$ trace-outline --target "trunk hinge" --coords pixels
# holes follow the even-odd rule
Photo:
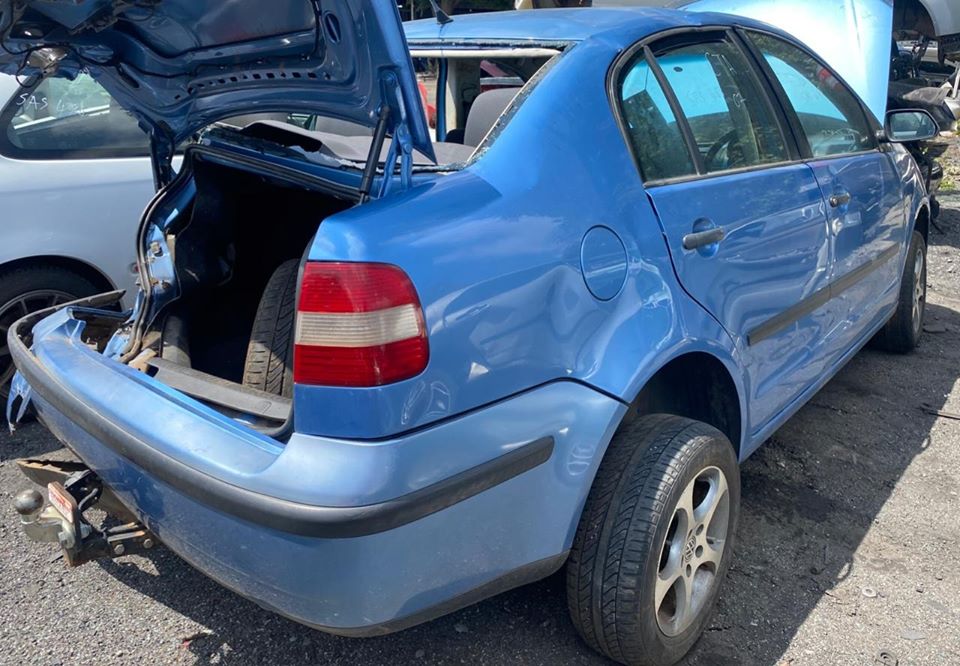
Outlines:
[[[360,185],[361,204],[369,198],[386,135],[392,130],[391,144],[383,163],[383,176],[377,192],[377,198],[382,198],[388,195],[393,187],[398,164],[400,168],[399,178],[401,190],[409,188],[412,181],[413,149],[413,140],[407,123],[408,116],[397,78],[394,72],[386,72],[381,79],[384,103],[379,112],[378,120]]]
[[[150,136],[151,160],[155,190],[159,191],[173,180],[174,174],[172,163],[175,150],[169,134],[158,128],[154,127],[151,131]]]
[[[400,164],[400,182],[401,190],[409,189],[412,178],[412,160],[413,142],[407,125],[403,123],[396,126],[392,141],[386,158],[384,162],[384,176],[381,182],[378,198],[383,198],[389,194],[392,188],[398,160]]]

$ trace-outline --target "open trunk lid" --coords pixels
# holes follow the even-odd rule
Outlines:
[[[22,76],[59,74],[69,77],[86,70],[169,149],[216,120],[247,113],[303,111],[374,127],[383,109],[389,109],[388,129],[395,136],[408,137],[414,148],[432,159],[433,150],[417,84],[396,4],[382,0],[87,0],[0,0],[0,71]]]

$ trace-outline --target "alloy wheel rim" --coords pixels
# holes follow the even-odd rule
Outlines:
[[[48,307],[52,307],[76,299],[73,295],[58,290],[46,289],[40,289],[21,294],[0,306],[0,396],[6,396],[8,391],[7,386],[13,376],[15,369],[7,342],[7,334],[10,327],[14,322],[26,315]]]
[[[922,316],[925,303],[925,262],[923,253],[918,251],[915,259],[914,272],[914,283],[912,311],[914,330],[918,331],[922,324]]]
[[[719,468],[711,466],[703,469],[688,483],[677,502],[661,549],[655,587],[654,608],[659,628],[666,636],[676,636],[689,628],[705,609],[712,590],[717,585],[719,568],[723,557],[729,529],[730,503],[727,479]]]

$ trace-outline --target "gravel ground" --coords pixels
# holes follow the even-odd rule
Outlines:
[[[960,420],[932,416],[928,408],[960,413],[960,194],[943,197],[944,212],[931,238],[927,331],[921,349],[906,358],[865,350],[743,466],[743,507],[735,560],[712,624],[687,661],[690,665],[777,664],[960,664]],[[12,462],[16,457],[66,454],[49,434],[35,422],[0,440],[0,664],[261,664],[452,664],[607,664],[579,641],[566,614],[562,578],[557,575],[428,624],[382,639],[347,639],[328,636],[286,621],[219,587],[162,548],[145,558],[133,556],[68,571],[50,546],[30,543],[20,534],[10,500],[26,484]]]

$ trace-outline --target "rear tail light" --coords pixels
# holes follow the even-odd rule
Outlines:
[[[326,262],[307,262],[304,269],[295,323],[294,382],[302,384],[348,386],[377,386],[406,379],[422,372],[427,364],[429,353],[423,314],[417,294],[408,276],[398,267],[385,264]]]

